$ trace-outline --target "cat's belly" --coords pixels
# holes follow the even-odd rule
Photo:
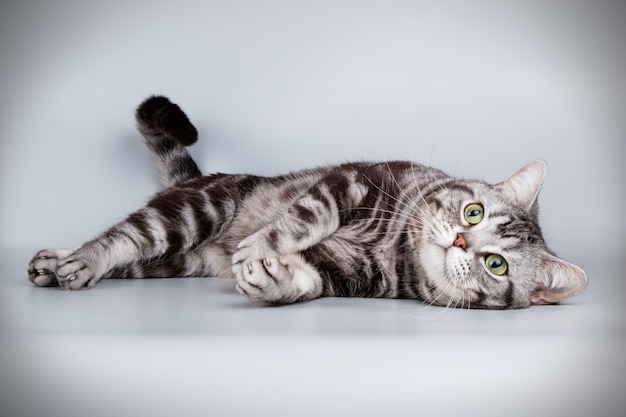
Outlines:
[[[187,262],[192,264],[191,267],[199,272],[199,275],[206,276],[214,276],[222,278],[233,278],[235,277],[232,271],[232,254],[218,244],[212,243],[201,246],[193,251],[188,257]]]

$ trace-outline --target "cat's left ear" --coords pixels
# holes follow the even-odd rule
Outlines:
[[[541,263],[541,270],[545,275],[542,284],[535,290],[531,296],[531,300],[532,304],[553,304],[559,302],[576,294],[583,290],[587,283],[587,277],[584,271],[577,266],[546,253],[542,256]]]
[[[495,189],[501,193],[506,199],[519,206],[527,210],[531,209],[536,201],[547,171],[547,164],[542,160],[537,160],[527,165],[518,171],[505,181],[495,185]]]

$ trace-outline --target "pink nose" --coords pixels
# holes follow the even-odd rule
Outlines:
[[[456,239],[453,244],[455,246],[460,248],[464,250],[466,250],[467,246],[467,244],[463,234],[459,233],[458,232]]]

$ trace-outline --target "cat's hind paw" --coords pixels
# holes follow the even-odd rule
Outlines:
[[[59,260],[63,259],[72,254],[75,251],[71,249],[44,249],[36,253],[30,262],[28,268],[29,278],[32,283],[39,287],[52,286],[58,286],[59,284],[56,273],[58,266]]]
[[[40,287],[51,286],[58,286],[55,273],[57,265],[57,257],[55,252],[50,250],[42,250],[35,255],[30,262],[28,267],[29,279],[33,284]]]
[[[94,271],[89,262],[76,254],[72,254],[59,262],[56,276],[59,284],[68,290],[75,290],[79,289],[90,288],[94,286],[100,278]]]
[[[50,286],[61,286],[68,290],[72,290],[92,287],[98,280],[87,262],[80,257],[74,250],[68,249],[60,249],[56,250],[46,249],[38,252],[29,263],[28,271],[30,281],[37,286],[41,287]]]

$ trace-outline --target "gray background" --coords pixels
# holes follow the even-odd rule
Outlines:
[[[626,120],[626,12],[618,1],[309,2],[253,1],[156,2],[15,1],[0,5],[0,139],[0,248],[2,255],[3,396],[14,414],[83,415],[87,412],[220,415],[317,415],[415,414],[520,415],[538,410],[575,415],[619,415],[624,404],[624,274],[619,266],[624,254],[624,135]],[[234,293],[231,282],[213,280],[106,282],[91,292],[72,293],[32,288],[26,280],[25,266],[36,248],[76,246],[139,207],[158,189],[150,159],[134,127],[133,110],[142,99],[159,92],[183,106],[202,136],[191,151],[204,171],[247,172],[270,175],[304,167],[349,160],[411,159],[455,174],[498,182],[535,158],[546,159],[550,170],[540,198],[544,236],[557,253],[587,270],[591,284],[584,293],[562,306],[534,308],[519,312],[448,311],[392,300],[324,300],[275,310],[252,304]]]

